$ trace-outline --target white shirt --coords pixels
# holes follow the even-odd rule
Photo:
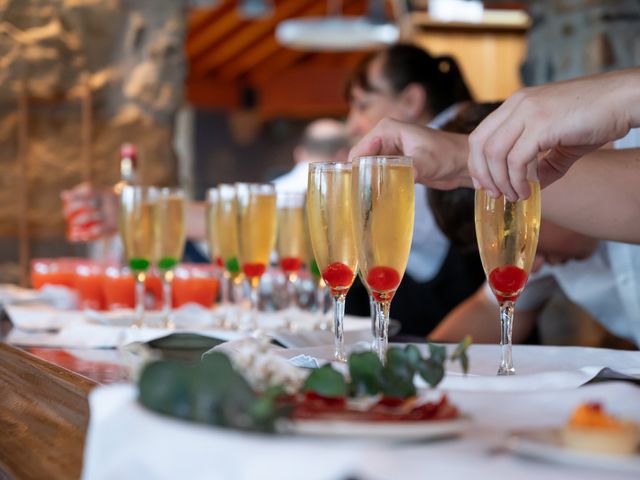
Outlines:
[[[449,250],[449,241],[436,224],[434,217],[427,200],[427,189],[424,185],[415,184],[415,205],[414,228],[411,248],[406,269],[406,273],[419,282],[425,282],[434,278],[440,270]],[[308,176],[308,163],[297,163],[291,171],[277,178],[273,182],[277,191],[305,192],[307,188]],[[439,129],[457,114],[460,105],[452,105],[432,119],[427,127]]]
[[[640,272],[640,246],[611,242],[602,242],[588,259],[570,261],[564,264],[554,266],[545,264],[537,273],[531,275],[525,288],[516,303],[516,310],[526,311],[542,308],[559,287],[569,299],[591,314],[601,325],[614,334],[640,345],[640,277],[632,272]],[[485,292],[495,303],[495,297],[485,282]]]
[[[272,182],[275,186],[277,192],[287,192],[304,193],[307,191],[308,179],[308,162],[302,162],[296,164],[290,171],[276,178]]]
[[[450,243],[437,225],[427,199],[427,187],[420,184],[415,184],[415,206],[414,227],[412,243],[406,271],[413,279],[419,282],[425,282],[434,278],[440,270],[448,252]],[[449,107],[432,119],[427,126],[431,128],[439,129],[456,115],[460,106],[456,104]]]

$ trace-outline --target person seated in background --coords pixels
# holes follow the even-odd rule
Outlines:
[[[435,57],[414,45],[399,44],[369,55],[357,66],[348,82],[346,92],[350,107],[347,125],[349,133],[354,140],[358,140],[368,133],[382,118],[388,117],[416,124],[439,128],[456,114],[462,102],[471,100],[470,92],[455,60],[450,57]],[[422,185],[415,185],[415,218],[412,245],[405,274],[392,302],[390,315],[401,322],[401,334],[424,336],[453,308],[472,293],[481,283],[484,277],[477,255],[469,258],[450,246],[449,242],[437,226],[428,205],[426,195],[427,189]],[[367,315],[369,311],[369,298],[358,278],[350,291],[346,305],[347,314]]]
[[[608,142],[624,137],[630,129],[640,127],[639,89],[640,69],[636,68],[526,89],[516,93],[479,125],[469,137],[439,132],[385,119],[365,138],[351,150],[350,155],[400,154],[413,155],[417,180],[444,189],[471,185],[486,188],[496,197],[503,194],[512,199],[528,196],[527,169],[533,163],[538,169],[542,186],[546,187],[542,196],[544,218],[588,236],[610,240],[601,246],[603,269],[593,276],[593,265],[580,277],[588,282],[576,288],[586,301],[601,298],[600,308],[611,321],[606,328],[640,346],[640,246],[622,242],[640,243],[640,232],[637,217],[640,206],[640,192],[637,187],[640,177],[640,149],[614,150],[597,149]],[[548,255],[548,237],[554,228],[542,225],[539,252],[548,259],[563,260],[576,254]],[[559,237],[556,243],[565,249],[573,244],[586,247],[590,244],[583,236],[580,241]],[[453,330],[445,331],[446,321],[441,330],[434,332],[437,336],[453,335]],[[594,277],[604,279],[597,289],[591,283]],[[463,329],[467,333],[472,324],[468,316]],[[463,314],[468,303],[454,314]],[[492,324],[498,329],[494,310]],[[479,331],[489,327],[483,321]]]
[[[308,124],[301,138],[293,152],[293,157],[295,164],[292,170],[276,178],[272,182],[278,192],[306,192],[308,181],[308,164],[314,162],[346,162],[349,145],[346,127],[344,122],[328,118],[322,118]]]
[[[313,162],[346,161],[349,144],[345,124],[339,121],[327,118],[314,121],[309,124],[293,153],[295,165],[291,171],[273,181],[279,191],[306,191],[308,163]],[[112,236],[118,232],[118,206],[117,193],[112,189],[102,189],[83,183],[61,193],[64,209],[84,210],[83,216],[70,219],[70,221],[86,221],[90,216],[92,240]],[[193,201],[188,203],[186,211],[186,233],[189,241],[206,241],[206,202]],[[204,257],[191,242],[188,242],[185,252],[189,257],[189,261],[206,261]],[[87,239],[83,237],[70,239],[74,241],[86,241]],[[117,256],[119,252],[112,252],[112,255]]]

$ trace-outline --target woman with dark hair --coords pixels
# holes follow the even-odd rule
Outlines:
[[[348,83],[346,93],[351,107],[347,122],[348,133],[356,140],[368,133],[382,118],[388,117],[438,129],[455,116],[462,103],[471,100],[471,94],[455,60],[450,57],[436,57],[413,45],[400,44],[367,56],[354,71]],[[461,301],[477,289],[484,277],[478,260],[465,258],[454,248],[439,229],[428,206],[425,186],[416,185],[416,204],[413,240],[406,272],[391,308],[391,316],[401,321],[403,334],[423,336],[435,327],[442,318]],[[352,313],[361,315],[367,313],[368,303],[364,288],[355,286],[346,307]]]

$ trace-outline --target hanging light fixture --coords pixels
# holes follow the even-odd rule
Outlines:
[[[244,18],[254,20],[270,16],[273,11],[273,4],[272,0],[240,0],[237,7],[240,15]]]
[[[276,38],[281,45],[294,49],[311,51],[343,51],[364,50],[392,44],[398,41],[400,35],[399,28],[388,20],[384,12],[384,0],[370,0],[368,14],[364,16],[341,16],[342,6],[342,0],[329,0],[329,15],[320,17],[305,17],[286,20],[280,23],[276,29]]]

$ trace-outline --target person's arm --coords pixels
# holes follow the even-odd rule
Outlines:
[[[472,185],[467,167],[468,149],[468,135],[445,132],[388,118],[384,118],[362,139],[349,151],[349,160],[360,156],[379,155],[403,155],[412,156],[416,182],[425,184],[430,187],[447,190],[459,187]]]
[[[503,193],[511,200],[530,196],[527,173],[537,163],[539,178],[543,186],[550,184],[564,175],[577,159],[611,141],[622,137],[632,128],[640,126],[640,67],[523,89],[515,93],[485,119],[470,135],[469,171],[476,187],[481,186],[489,191],[496,197]]]
[[[543,190],[543,216],[560,225],[584,234],[607,240],[640,243],[640,224],[637,220],[640,204],[640,149],[614,150],[601,149],[590,153],[577,162],[560,181]],[[466,160],[469,153],[469,146],[466,135],[455,134],[437,131],[388,119],[384,119],[360,142],[350,151],[350,158],[362,155],[386,155],[401,154],[413,156],[416,181],[435,188],[446,189],[472,185]]]
[[[185,215],[185,230],[187,239],[197,241],[207,240],[206,213],[206,202],[200,202],[192,201],[187,203]]]
[[[496,343],[500,341],[499,306],[488,297],[484,287],[481,287],[478,291],[451,311],[428,337],[430,341],[439,342],[458,342],[467,335],[471,335],[474,343]],[[517,311],[517,317],[513,327],[513,343],[522,343],[530,333],[540,310]]]
[[[628,150],[598,150],[589,154],[575,164],[563,178],[543,190],[542,197],[543,217],[574,231],[597,238],[623,242],[640,243],[640,149]]]

